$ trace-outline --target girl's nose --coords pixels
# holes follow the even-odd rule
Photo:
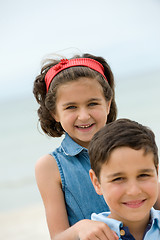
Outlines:
[[[85,108],[83,108],[79,110],[78,115],[78,119],[84,122],[85,121],[87,121],[90,117],[89,111]]]

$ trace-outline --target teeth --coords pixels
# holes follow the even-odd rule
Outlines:
[[[87,128],[91,126],[92,125],[88,125],[84,126],[79,126],[79,128]]]

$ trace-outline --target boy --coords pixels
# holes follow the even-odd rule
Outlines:
[[[128,119],[119,119],[103,127],[93,138],[88,148],[91,163],[90,178],[97,193],[104,196],[104,198],[110,209],[110,212],[105,212],[98,214],[93,213],[91,218],[93,220],[105,222],[112,230],[116,232],[120,239],[144,240],[156,240],[160,239],[160,211],[154,210],[153,206],[157,200],[158,192],[158,150],[155,140],[154,133],[148,128]]]

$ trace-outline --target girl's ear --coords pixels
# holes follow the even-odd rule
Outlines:
[[[108,101],[107,106],[107,113],[108,115],[110,111],[110,107],[111,105],[112,99]]]
[[[91,180],[96,192],[98,195],[102,195],[101,188],[101,186],[97,177],[95,174],[95,173],[91,168],[89,172],[90,178]]]
[[[156,170],[157,170],[157,174],[159,177],[159,164],[158,164]]]
[[[58,114],[56,114],[50,113],[52,117],[53,117],[56,122],[60,122],[59,119]]]

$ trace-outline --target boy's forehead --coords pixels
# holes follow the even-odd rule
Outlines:
[[[104,166],[120,169],[125,169],[127,163],[127,166],[131,166],[130,164],[136,165],[135,166],[135,168],[139,169],[140,168],[143,166],[146,166],[146,163],[150,162],[150,166],[155,165],[154,162],[154,155],[151,151],[146,153],[144,149],[142,148],[138,150],[136,150],[132,148],[124,146],[120,147],[119,147],[112,150],[104,163],[101,168],[106,167]]]

